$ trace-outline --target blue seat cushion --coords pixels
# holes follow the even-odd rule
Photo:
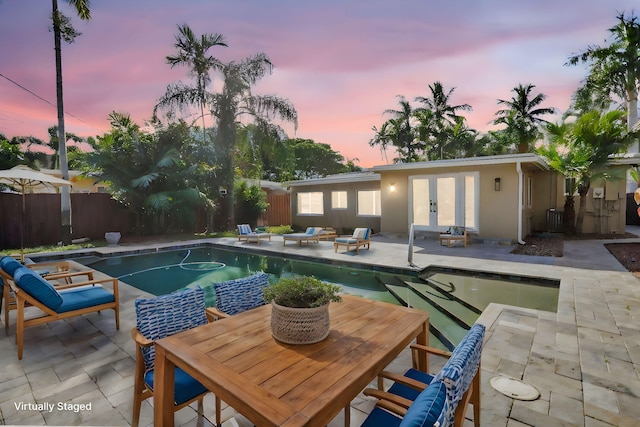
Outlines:
[[[22,264],[13,258],[9,256],[4,256],[0,261],[0,268],[5,271],[5,272],[11,276],[14,276],[15,272],[18,268],[24,267]]]
[[[57,311],[63,303],[63,298],[52,285],[41,277],[38,273],[26,268],[20,268],[22,269],[17,269],[14,275],[14,280],[21,289],[40,302],[52,310]]]
[[[430,385],[423,391],[419,394],[402,419],[395,415],[376,406],[370,413],[364,422],[360,427],[396,427],[396,426],[409,427],[443,426],[448,405],[446,399],[446,388],[443,382],[437,381]]]
[[[400,425],[402,419],[395,415],[389,412],[378,407],[375,407],[370,413],[361,426],[362,427],[396,427]]]
[[[394,383],[388,390],[388,392],[405,398],[413,401],[417,398],[421,391],[408,386],[398,383]],[[404,375],[404,376],[421,382],[427,385],[431,383],[434,377],[434,376],[415,369],[411,368]]]
[[[398,426],[403,427],[443,426],[446,418],[448,408],[448,404],[446,396],[446,385],[441,381],[435,381],[418,395]]]
[[[174,399],[175,405],[180,405],[191,400],[197,396],[207,391],[205,387],[188,374],[181,369],[177,367],[175,368]],[[145,373],[144,380],[147,386],[152,390],[154,386],[154,370],[151,370]]]
[[[354,238],[337,238],[336,237],[335,242],[341,243],[354,244],[358,242],[358,240]]]
[[[74,291],[65,292],[61,294],[63,302],[56,311],[60,313],[66,312],[113,302],[115,301],[115,297],[113,293],[107,291],[97,285],[96,287],[89,287]]]
[[[265,272],[261,272],[248,277],[221,282],[213,284],[216,297],[216,307],[221,311],[229,315],[233,315],[265,304],[263,297],[263,288],[269,285],[268,276]]]

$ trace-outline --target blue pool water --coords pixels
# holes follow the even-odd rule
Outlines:
[[[350,264],[334,264],[310,261],[306,259],[267,255],[245,251],[236,251],[210,246],[199,247],[104,258],[79,258],[77,261],[121,280],[130,285],[155,295],[163,295],[186,287],[201,286],[205,291],[208,306],[216,305],[212,283],[248,276],[260,270],[268,273],[272,282],[280,277],[294,275],[311,275],[323,280],[340,285],[345,293],[362,296],[367,298],[415,307],[429,312],[433,338],[449,348],[455,346],[489,303],[493,302],[549,311],[556,311],[559,286],[545,282],[513,277],[507,279],[474,272],[436,270],[419,272],[415,270],[357,266]]]

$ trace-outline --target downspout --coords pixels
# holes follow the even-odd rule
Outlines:
[[[517,242],[522,245],[526,244],[522,237],[523,229],[523,212],[524,208],[523,201],[523,187],[524,177],[521,166],[521,162],[517,161],[516,165],[516,169],[518,174],[518,221]]]

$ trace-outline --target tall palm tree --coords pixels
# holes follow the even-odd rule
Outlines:
[[[403,95],[397,95],[399,106],[398,110],[389,109],[384,111],[384,114],[391,114],[393,117],[387,121],[385,130],[388,130],[388,136],[393,144],[397,149],[400,154],[400,162],[412,162],[418,160],[420,148],[419,144],[416,144],[413,126],[411,122],[413,117],[413,108]]]
[[[243,116],[248,117],[256,122],[261,127],[276,117],[291,122],[297,127],[297,112],[291,102],[273,95],[257,95],[252,93],[251,88],[270,71],[273,66],[268,56],[263,53],[259,53],[237,62],[233,61],[222,65],[222,73],[224,81],[221,92],[213,94],[212,113],[217,119],[217,130],[215,141],[218,153],[217,162],[221,165],[224,185],[227,192],[226,208],[228,227],[235,228],[234,202],[235,200],[234,189],[235,164],[234,159],[236,149],[238,120]]]
[[[191,105],[197,105],[200,109],[200,116],[202,121],[203,143],[206,143],[205,107],[211,100],[210,94],[207,93],[207,87],[211,82],[210,71],[222,69],[222,63],[216,58],[208,54],[208,50],[216,46],[228,47],[222,34],[203,34],[198,39],[188,25],[178,25],[175,47],[178,53],[166,57],[167,62],[172,68],[178,66],[186,66],[190,68],[189,74],[197,80],[194,88],[180,83],[169,85],[165,94],[158,102],[154,109],[154,116],[158,108],[166,107],[171,108],[175,107],[182,108]]]
[[[499,110],[495,114],[496,118],[493,124],[505,124],[518,136],[519,144],[518,151],[522,153],[530,151],[533,143],[542,135],[537,125],[547,123],[547,121],[541,118],[542,115],[555,113],[555,109],[548,107],[539,107],[546,100],[547,96],[541,93],[531,97],[535,85],[529,83],[525,85],[520,84],[511,90],[516,94],[509,100],[498,99],[498,104],[507,107]]]
[[[63,90],[62,71],[61,39],[64,39],[67,43],[72,43],[79,34],[72,26],[68,18],[58,11],[58,0],[52,0],[52,16],[54,39],[56,66],[56,90],[57,108],[59,151],[60,170],[63,179],[69,179],[64,119]],[[62,187],[61,194],[62,240],[64,244],[71,244],[71,204],[69,187]],[[91,20],[90,5],[90,0],[66,0],[74,8],[81,20]]]
[[[465,118],[459,115],[457,111],[471,111],[472,107],[468,104],[452,105],[450,103],[455,87],[451,88],[446,94],[441,82],[437,81],[429,85],[430,97],[426,97],[418,96],[415,100],[425,105],[416,109],[416,115],[419,119],[421,127],[428,129],[427,133],[431,135],[435,142],[435,151],[439,153],[439,159],[444,159],[444,149],[453,129],[459,121]]]
[[[607,46],[592,45],[581,53],[570,56],[566,65],[575,65],[586,62],[590,63],[589,73],[583,86],[593,90],[595,96],[609,98],[613,96],[618,96],[626,102],[627,112],[627,129],[631,130],[638,121],[638,88],[640,84],[640,23],[632,11],[631,17],[626,18],[623,12],[617,15],[618,24],[608,30],[611,35],[611,43]]]

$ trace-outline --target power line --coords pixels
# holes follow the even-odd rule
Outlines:
[[[53,103],[32,91],[19,83],[4,75],[0,72],[0,76],[26,92],[55,108],[57,108],[57,105]],[[74,118],[79,121],[88,125],[91,125],[73,114],[66,111],[64,113],[69,116]]]

